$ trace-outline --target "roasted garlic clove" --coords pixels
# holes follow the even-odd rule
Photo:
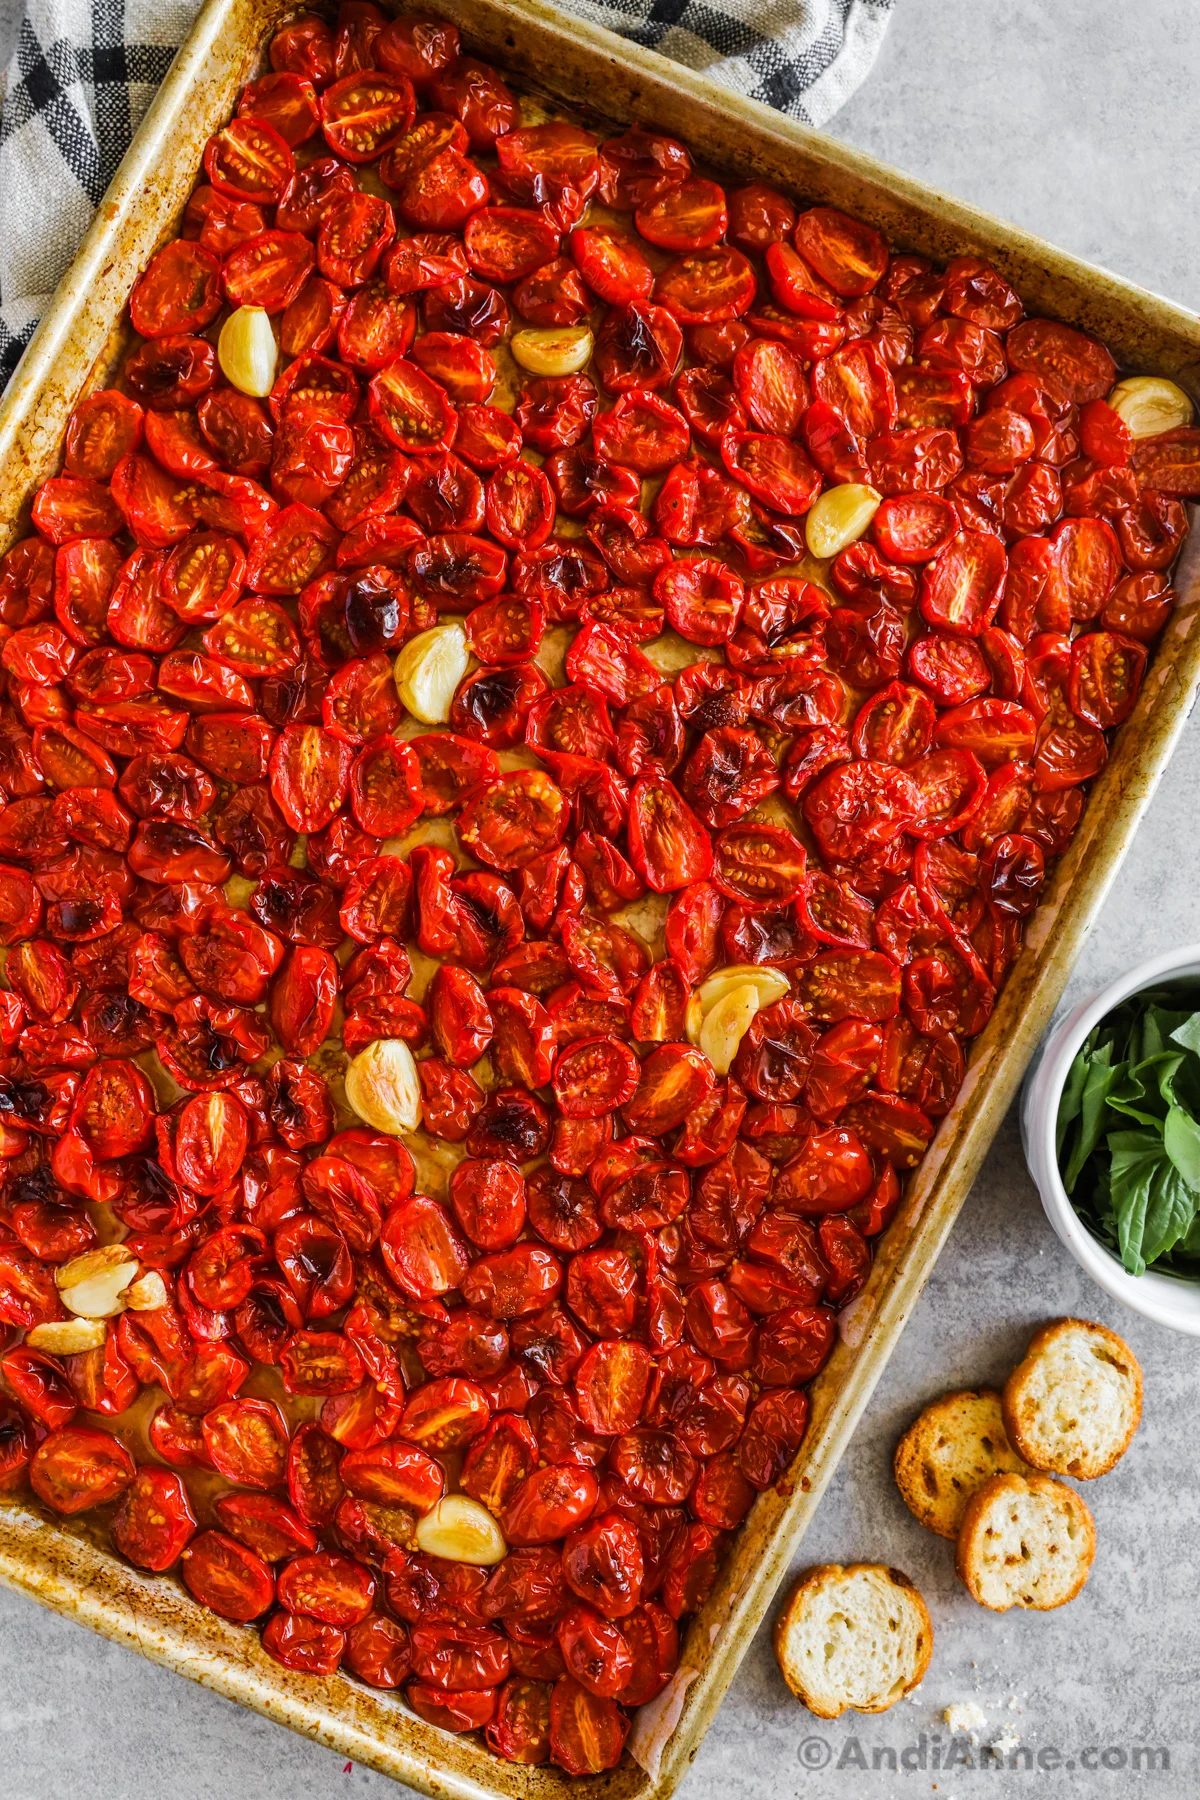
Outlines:
[[[68,1320],[52,1321],[38,1325],[26,1332],[24,1342],[30,1348],[56,1355],[69,1355],[80,1354],[104,1346],[107,1336],[107,1324],[104,1318],[75,1317]]]
[[[124,1294],[137,1275],[138,1262],[122,1244],[112,1244],[92,1250],[72,1259],[55,1270],[55,1279],[63,1305],[74,1314],[88,1319],[103,1320],[125,1310]]]
[[[1119,414],[1134,438],[1153,436],[1165,431],[1191,425],[1193,418],[1193,404],[1189,396],[1172,381],[1160,377],[1134,376],[1118,382],[1107,397],[1107,403]]]
[[[821,493],[806,516],[805,531],[808,548],[818,558],[831,559],[849,544],[862,538],[883,498],[873,487],[858,483],[843,483]]]
[[[413,717],[426,724],[446,723],[449,719],[451,706],[457,688],[467,670],[469,657],[465,633],[460,624],[447,624],[433,627],[417,635],[404,645],[394,663],[394,678],[401,701]]]
[[[378,1131],[395,1136],[416,1130],[421,1124],[421,1093],[416,1064],[408,1045],[398,1039],[378,1039],[369,1044],[350,1063],[345,1076],[345,1092],[348,1103],[364,1122]]]
[[[593,334],[586,325],[556,328],[527,328],[515,333],[509,343],[513,356],[520,366],[535,375],[549,377],[562,376],[582,370],[591,358],[593,347]]]
[[[482,1504],[462,1493],[444,1495],[417,1523],[415,1534],[417,1546],[427,1554],[453,1561],[478,1566],[491,1566],[501,1561],[507,1550],[506,1541],[494,1517]]]
[[[269,316],[263,308],[243,305],[232,313],[221,328],[217,348],[218,363],[229,382],[242,393],[259,398],[269,395],[274,385],[278,358],[278,349]]]

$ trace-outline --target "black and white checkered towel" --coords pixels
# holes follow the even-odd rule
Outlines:
[[[26,0],[19,38],[7,71],[0,128],[0,384],[8,381],[197,9],[197,0]],[[564,0],[569,11],[651,48],[741,93],[818,126],[830,117],[866,76],[878,51],[894,0]]]

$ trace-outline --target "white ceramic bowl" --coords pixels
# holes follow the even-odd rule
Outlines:
[[[1073,1208],[1062,1183],[1055,1151],[1056,1122],[1060,1097],[1070,1065],[1091,1030],[1121,1002],[1137,992],[1180,977],[1200,977],[1200,943],[1161,955],[1133,968],[1065,1017],[1043,1040],[1027,1074],[1021,1102],[1021,1134],[1026,1159],[1047,1216],[1059,1239],[1096,1283],[1109,1294],[1154,1322],[1193,1336],[1200,1336],[1200,1282],[1188,1282],[1150,1271],[1136,1278],[1089,1232]]]

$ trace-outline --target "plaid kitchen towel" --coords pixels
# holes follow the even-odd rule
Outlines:
[[[10,377],[196,11],[196,0],[26,0],[18,40],[6,73],[0,128],[0,386]],[[878,51],[894,0],[568,0],[568,10],[659,52],[741,93],[818,126],[830,117],[866,76]]]

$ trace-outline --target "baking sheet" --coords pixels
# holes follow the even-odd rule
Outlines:
[[[676,1681],[636,1722],[630,1742],[639,1758],[601,1777],[572,1779],[553,1769],[523,1769],[413,1717],[398,1700],[339,1676],[316,1681],[284,1670],[264,1653],[257,1635],[199,1608],[174,1581],[144,1576],[105,1551],[82,1523],[47,1522],[19,1498],[0,1505],[0,1578],[61,1612],[355,1759],[435,1796],[667,1796],[685,1773],[925,1281],[1063,986],[1200,687],[1200,547],[1192,540],[1176,580],[1181,600],[1077,834],[1026,934],[1025,949],[970,1060],[967,1078],[879,1248],[868,1285],[841,1317],[838,1349],[812,1388],[813,1422],[787,1483],[760,1498],[736,1539],[711,1598],[689,1628]],[[895,246],[943,258],[968,251],[988,256],[1017,287],[1027,305],[1102,336],[1125,368],[1170,375],[1200,396],[1200,321],[1190,314],[899,175],[868,158],[602,31],[565,19],[533,0],[445,0],[431,9],[459,23],[468,47],[500,64],[519,87],[533,87],[593,116],[600,95],[606,122],[648,122],[682,137],[707,161],[737,177],[764,177],[797,196],[839,205],[879,226]],[[122,302],[158,241],[172,234],[197,172],[205,139],[228,114],[268,35],[294,8],[280,0],[207,0],[0,408],[0,550],[25,531],[31,493],[60,463],[64,422],[80,394],[103,384],[125,344]]]

